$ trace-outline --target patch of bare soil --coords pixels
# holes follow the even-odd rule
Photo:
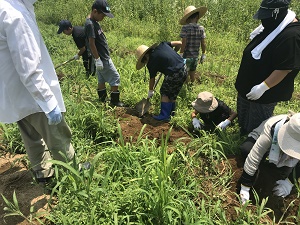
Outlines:
[[[27,218],[30,214],[30,207],[34,206],[34,211],[45,212],[49,211],[47,200],[48,196],[44,194],[44,188],[33,182],[32,175],[27,169],[22,159],[23,155],[17,155],[13,156],[5,153],[0,148],[0,193],[12,202],[13,191],[15,191],[18,199],[20,210]],[[116,117],[118,117],[120,125],[122,129],[122,134],[125,142],[135,142],[144,124],[147,124],[142,136],[143,138],[148,137],[148,139],[156,139],[161,140],[162,136],[166,136],[171,126],[168,122],[160,122],[153,119],[151,115],[147,114],[142,118],[138,118],[137,113],[134,109],[126,108],[120,108],[116,110]],[[277,220],[284,214],[284,217],[291,216],[297,217],[300,203],[295,191],[285,199],[276,197],[272,195],[272,187],[277,178],[273,168],[267,164],[263,164],[260,168],[260,174],[259,178],[256,182],[255,189],[258,194],[260,199],[269,196],[267,207],[272,209]],[[243,161],[241,158],[234,156],[228,158],[228,162],[234,175],[233,176],[230,185],[230,190],[225,200],[223,200],[223,206],[226,210],[226,215],[229,221],[234,221],[237,217],[235,207],[239,205],[236,194],[236,188],[237,182],[242,173]],[[6,217],[4,222],[4,209],[5,205],[2,198],[0,198],[0,224],[18,225],[37,224],[39,223],[30,223],[20,216]],[[187,143],[192,139],[183,129],[173,128],[168,142],[171,145],[180,138],[183,143]],[[221,176],[226,166],[227,161],[220,165],[219,171]],[[291,223],[297,224],[300,221],[289,219]],[[255,210],[255,205],[250,205],[249,210]],[[292,201],[294,201],[294,205],[288,206]],[[255,202],[252,194],[252,201]],[[207,186],[209,193],[209,183]],[[271,219],[273,215],[269,215]]]
[[[48,200],[49,196],[44,194],[44,187],[38,184],[34,183],[31,173],[27,169],[23,160],[24,155],[11,155],[8,153],[4,153],[2,150],[0,153],[0,193],[11,202],[13,202],[13,194],[15,191],[20,211],[24,216],[28,217],[30,214],[30,209],[33,205],[34,209],[34,212],[39,214],[41,216],[48,211],[47,198]],[[8,211],[4,211],[4,207],[7,207],[2,197],[0,197],[0,224],[17,225],[31,225],[40,224],[35,221],[30,221],[25,219],[20,216],[14,216],[4,217],[4,215],[8,213]]]
[[[135,109],[127,108],[117,108],[116,111],[116,115],[119,119],[119,122],[122,129],[122,134],[125,142],[136,142],[137,139],[143,126],[146,124],[144,131],[142,136],[143,138],[148,137],[148,139],[156,139],[161,140],[162,136],[165,138],[167,134],[171,127],[171,126],[168,122],[158,121],[152,118],[152,115],[146,114],[141,118],[138,117],[138,113]],[[183,130],[178,128],[173,127],[169,139],[169,143],[172,144],[180,138],[182,142],[187,143],[191,141],[191,137]]]

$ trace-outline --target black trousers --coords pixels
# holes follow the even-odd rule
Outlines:
[[[93,62],[93,58],[91,54],[90,55],[88,51],[86,51],[82,54],[83,64],[85,68],[85,72],[86,70],[87,75],[94,75],[96,70],[95,71],[95,66]]]

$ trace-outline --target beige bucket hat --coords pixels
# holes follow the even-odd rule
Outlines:
[[[207,7],[201,7],[197,8],[194,6],[188,6],[184,11],[184,15],[181,20],[180,18],[179,24],[181,25],[185,25],[186,24],[186,20],[193,14],[197,12],[199,12],[199,18],[203,17],[207,11]]]
[[[206,91],[204,92],[200,92],[198,95],[196,100],[192,102],[192,106],[193,106],[195,110],[201,113],[208,113],[213,111],[218,107],[218,103],[216,99],[213,95],[212,93]]]
[[[136,56],[138,60],[137,59],[136,68],[138,70],[145,66],[145,63],[142,62],[142,60],[145,55],[148,51],[157,47],[158,45],[158,43],[157,43],[153,44],[153,45],[149,47],[145,45],[140,45],[136,50]]]
[[[300,113],[295,113],[290,119],[290,120],[281,127],[278,132],[278,142],[279,146],[284,153],[290,156],[299,160],[300,160]]]

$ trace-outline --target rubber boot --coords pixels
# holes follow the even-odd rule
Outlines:
[[[105,102],[107,95],[106,89],[99,90],[98,88],[97,92],[98,92],[99,99],[101,102]]]
[[[159,115],[155,116],[152,117],[157,120],[164,121],[170,120],[170,116],[172,108],[173,103],[171,102],[161,102],[161,110]]]
[[[176,106],[175,102],[172,102],[172,105],[171,116],[175,116],[175,112]]]
[[[124,107],[124,103],[120,102],[119,98],[120,96],[120,92],[118,91],[114,92],[111,92],[111,105],[119,107]]]

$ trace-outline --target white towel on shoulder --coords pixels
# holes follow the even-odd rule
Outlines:
[[[286,16],[283,21],[279,24],[277,28],[272,31],[264,40],[251,51],[252,57],[257,60],[259,60],[262,52],[265,48],[281,31],[289,24],[294,20],[296,15],[294,11],[288,10],[288,12]],[[252,40],[255,36],[262,32],[264,28],[262,27],[264,26],[260,25],[250,34],[250,39]]]

